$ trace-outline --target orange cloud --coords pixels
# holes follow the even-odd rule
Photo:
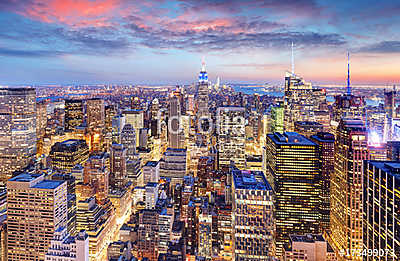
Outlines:
[[[42,0],[34,0],[33,4],[27,7],[22,11],[20,13],[25,16],[48,23],[63,23],[74,27],[91,26],[106,26],[111,24],[110,20],[114,14],[112,12],[121,7],[119,0],[100,0],[96,1],[86,0],[52,0],[48,1]]]

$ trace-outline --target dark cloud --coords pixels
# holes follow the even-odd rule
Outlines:
[[[381,42],[373,44],[363,47],[359,50],[360,52],[375,53],[400,53],[400,41],[381,41]]]

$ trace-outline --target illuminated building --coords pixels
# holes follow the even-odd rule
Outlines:
[[[386,143],[381,143],[377,144],[370,144],[368,145],[369,159],[372,160],[383,160],[381,161],[387,160],[387,152]],[[368,140],[370,137],[369,135]]]
[[[85,183],[90,185],[94,188],[97,202],[103,204],[107,201],[109,188],[109,184],[110,168],[109,170],[110,159],[109,154],[105,153],[100,153],[90,156],[84,167]]]
[[[46,133],[47,121],[47,106],[48,102],[45,100],[41,101],[36,103],[36,126],[37,146],[37,150],[36,152],[39,157],[43,152],[43,139]]]
[[[321,217],[321,223],[320,227],[322,232],[328,230],[330,225],[330,187],[331,177],[334,171],[334,144],[335,138],[333,134],[324,132],[320,132],[315,135],[311,135],[310,139],[318,145],[319,159],[319,166],[321,173],[321,195],[320,193],[321,201],[320,211]]]
[[[31,260],[43,260],[53,238],[55,232],[61,227],[66,227],[67,223],[67,183],[63,181],[44,180],[44,175],[32,174],[23,173],[8,180],[7,185],[7,226],[8,260],[12,261]]]
[[[128,182],[127,177],[126,163],[127,157],[126,152],[127,154],[127,150],[122,144],[118,144],[114,143],[111,148],[110,159],[110,166],[111,164],[110,171],[111,172],[110,179],[110,184],[111,188],[121,188],[125,187],[126,183]]]
[[[86,106],[87,122],[87,126],[92,130],[99,130],[101,131],[105,126],[105,110],[104,101],[101,99],[94,98],[96,99],[92,99],[86,100]]]
[[[218,151],[218,163],[220,169],[225,169],[229,167],[232,160],[237,168],[242,169],[245,165],[245,108],[241,107],[219,107],[217,110],[217,119]]]
[[[137,242],[138,246],[138,258],[147,258],[151,261],[157,260],[157,251],[158,241],[157,237],[159,225],[158,218],[158,214],[157,210],[144,209],[140,211],[139,216],[138,238]]]
[[[275,106],[271,107],[271,117],[270,132],[274,133],[275,132],[283,133],[284,129],[284,108],[280,106]]]
[[[108,260],[112,261],[117,260],[125,261],[132,260],[132,245],[130,241],[124,241],[126,242],[120,241],[116,241],[118,242],[114,242],[110,243],[107,249],[107,256]]]
[[[76,100],[69,99],[65,100],[65,114],[64,125],[65,130],[70,131],[72,131],[77,127],[82,125],[84,121],[83,105],[83,101],[81,100]]]
[[[225,201],[223,204],[221,203],[218,204],[217,217],[217,222],[218,240],[220,248],[219,253],[219,257],[221,257],[225,260],[232,260],[233,240],[232,234],[233,228],[232,208],[232,204],[225,204]]]
[[[288,243],[290,234],[319,233],[321,217],[319,210],[321,203],[321,173],[319,167],[319,153],[317,144],[305,137],[295,132],[284,132],[283,134],[277,133],[267,135],[265,158],[265,166],[268,180],[272,187],[275,194],[276,239],[277,255],[281,257],[284,243]]]
[[[34,158],[36,154],[36,144],[37,140],[36,135],[36,91],[32,88],[0,88],[0,138],[1,142],[0,147],[0,186],[4,188],[6,184],[7,179],[10,178],[13,172],[23,170]]]
[[[121,141],[121,133],[126,123],[126,117],[122,115],[117,115],[112,118],[112,142],[115,143],[120,143]],[[131,126],[133,127],[132,124]],[[136,144],[135,145],[136,147]]]
[[[290,237],[289,244],[285,246],[284,253],[284,261],[305,261],[309,260],[320,261],[334,261],[338,260],[335,253],[329,244],[322,235],[316,235],[309,234],[305,235],[291,235]]]
[[[366,255],[363,260],[400,260],[400,218],[399,214],[400,206],[400,163],[397,161],[371,161],[365,161],[364,167],[363,188],[363,241],[363,249],[367,249],[378,250],[378,253],[374,253],[370,256]]]
[[[198,251],[197,256],[199,256],[207,259],[211,259],[212,255],[212,215],[209,213],[201,211],[203,212],[199,213],[198,220],[198,243]]]
[[[7,259],[7,253],[8,249],[7,244],[7,232],[6,215],[2,215],[0,219],[0,260],[2,261],[6,261]]]
[[[83,165],[88,160],[89,156],[89,149],[85,141],[83,140],[70,139],[62,142],[58,142],[53,145],[50,152],[51,164],[53,168],[60,170],[70,171],[78,164]]]
[[[154,182],[158,183],[160,178],[160,165],[158,161],[148,161],[143,167],[142,172],[144,183],[145,184],[147,184],[149,182]]]
[[[91,197],[87,199],[82,201],[78,201],[77,206],[77,231],[85,230],[89,237],[89,255],[90,261],[104,260],[108,244],[110,242],[114,232],[114,228],[116,221],[115,215],[114,211],[110,208],[104,208],[97,204],[94,197]]]
[[[320,101],[326,99],[326,94],[323,92],[318,92],[314,90],[311,84],[304,81],[304,79],[294,73],[286,72],[285,79],[285,85],[284,108],[284,122],[286,131],[293,131],[295,121],[315,121],[315,111],[319,110]]]
[[[307,121],[297,121],[294,123],[294,127],[295,131],[296,132],[306,137],[309,137],[323,131],[323,125],[317,122]]]
[[[132,182],[133,186],[144,185],[142,172],[141,163],[142,162],[140,158],[135,158],[134,160],[128,161],[127,161],[126,165],[127,177],[129,182]]]
[[[393,86],[393,90],[389,91],[384,90],[384,104],[385,114],[387,121],[386,123],[387,127],[386,127],[389,132],[386,137],[388,141],[389,140],[392,140],[392,133],[390,132],[391,130],[392,120],[395,116],[395,110],[396,106],[395,102],[396,92],[395,86]]]
[[[148,132],[149,130],[147,128],[143,128],[139,130],[139,147],[142,148],[147,148],[148,146]]]
[[[83,231],[79,232],[77,236],[70,236],[67,231],[67,229],[63,227],[59,227],[55,232],[52,240],[51,240],[49,249],[45,256],[45,261],[57,261],[61,260],[66,261],[89,261],[89,239],[87,234]]]
[[[273,197],[273,192],[263,173],[258,171],[245,171],[236,169],[232,171],[233,187],[232,191],[233,195],[233,220],[234,260],[267,260],[274,256],[275,249],[274,242],[275,231]]]
[[[121,136],[120,134],[121,140],[121,144],[127,149],[126,154],[127,160],[132,160],[135,158],[136,150],[136,132],[134,128],[133,128],[131,124],[125,124],[125,125],[122,129]]]
[[[78,164],[72,168],[70,172],[73,177],[75,178],[75,182],[78,183],[80,183],[84,181],[84,167],[82,165]]]
[[[139,145],[139,130],[143,128],[144,128],[144,114],[143,110],[127,110],[123,111],[123,116],[125,116],[125,120],[126,124],[131,124],[134,129],[135,129],[136,133],[136,147],[140,146]]]
[[[344,258],[351,259],[352,257],[351,252],[362,248],[362,178],[363,160],[368,160],[367,133],[364,125],[361,120],[348,120],[344,119],[338,125],[335,143],[335,168],[331,180],[331,200],[330,235],[333,248],[337,254],[342,250],[348,250]]]
[[[112,204],[115,209],[115,213],[116,217],[118,223],[121,224],[126,217],[129,217],[132,211],[132,191],[127,188],[123,188],[125,189],[118,189],[110,190],[108,194],[108,198],[109,198]]]
[[[400,141],[387,141],[387,160],[394,161],[400,161]]]
[[[145,201],[146,209],[155,209],[156,204],[158,199],[159,187],[158,183],[150,182],[145,185]]]
[[[181,110],[180,105],[179,99],[176,95],[172,95],[170,98],[169,104],[168,135],[169,147],[171,148],[175,148],[180,149],[184,147],[184,139],[181,126],[180,125]]]
[[[197,87],[196,98],[195,96],[196,104],[196,116],[200,118],[204,116],[208,116],[209,112],[208,103],[209,103],[208,86],[209,88],[208,75],[205,68],[205,63],[203,59],[202,64],[202,68],[199,74]]]
[[[160,161],[160,176],[167,177],[171,178],[171,185],[175,184],[182,181],[184,176],[186,175],[186,149],[179,149],[167,148],[163,155],[163,157]]]
[[[166,253],[168,250],[168,244],[171,239],[172,229],[174,221],[174,210],[171,204],[170,206],[162,209],[159,214],[158,225],[158,252],[161,253]]]

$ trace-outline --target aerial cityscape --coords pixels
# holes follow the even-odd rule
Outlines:
[[[124,0],[2,0],[0,4],[0,20],[4,26],[0,30],[0,87],[0,260],[61,261],[222,261],[226,260],[249,261],[261,260],[282,261],[400,260],[400,96],[397,89],[400,82],[399,2],[294,0],[245,1],[173,0],[130,1]]]

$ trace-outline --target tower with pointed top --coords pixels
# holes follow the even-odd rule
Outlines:
[[[205,68],[205,62],[203,57],[202,62],[202,66],[198,79],[196,98],[197,104],[197,117],[199,118],[203,117],[208,116],[209,112],[208,104],[209,100],[208,88],[209,86],[208,75]]]

